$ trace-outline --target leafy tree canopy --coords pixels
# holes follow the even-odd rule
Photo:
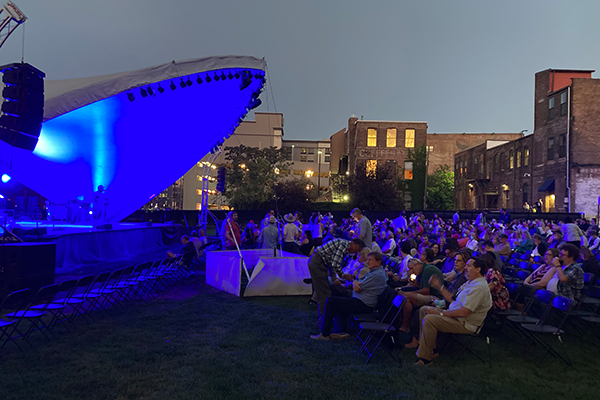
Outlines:
[[[378,164],[375,172],[371,172],[367,174],[365,164],[359,164],[356,168],[356,173],[348,177],[348,187],[350,195],[350,201],[353,207],[357,207],[364,210],[384,210],[397,209],[398,203],[397,170],[395,164],[390,163]]]
[[[440,210],[449,210],[453,209],[454,176],[454,173],[448,165],[444,165],[439,167],[438,167],[434,173],[428,177],[427,198],[427,204],[429,209]]]

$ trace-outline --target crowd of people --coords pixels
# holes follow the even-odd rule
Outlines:
[[[525,280],[524,285],[547,290],[570,299],[576,304],[581,300],[584,287],[584,271],[599,277],[600,267],[595,256],[599,243],[597,220],[579,219],[575,221],[568,217],[561,221],[536,220],[512,220],[507,212],[502,211],[499,219],[488,219],[485,213],[479,214],[475,220],[463,220],[457,212],[448,222],[436,216],[430,219],[419,213],[407,217],[403,212],[395,219],[378,220],[373,223],[358,209],[353,209],[350,219],[344,220],[338,229],[334,222],[327,230],[332,232],[332,239],[324,238],[322,245],[314,247],[309,262],[309,269],[318,307],[320,333],[310,337],[317,340],[343,339],[350,336],[345,330],[346,319],[353,314],[373,313],[379,295],[392,287],[407,298],[398,327],[407,348],[417,348],[418,365],[429,364],[435,356],[435,342],[438,332],[463,333],[474,333],[481,327],[490,309],[504,310],[510,307],[510,297],[504,278],[511,256],[518,254],[520,260],[539,261],[539,265]],[[384,254],[399,262],[384,264]],[[334,320],[339,321],[338,329],[334,329]]]

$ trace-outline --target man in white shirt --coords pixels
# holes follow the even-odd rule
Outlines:
[[[298,228],[295,223],[297,219],[290,212],[284,216],[284,220],[287,222],[284,227],[283,238],[283,242],[282,249],[287,252],[299,254],[299,250],[297,245],[295,241],[299,236],[299,232]]]

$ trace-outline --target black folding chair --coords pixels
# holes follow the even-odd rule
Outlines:
[[[361,337],[363,331],[359,324],[362,322],[380,322],[385,321],[393,307],[393,301],[397,294],[397,293],[393,288],[386,286],[383,292],[379,295],[377,304],[373,313],[369,314],[354,314],[349,318],[357,333],[355,341],[361,340],[361,344],[365,344]]]
[[[29,337],[36,330],[42,333],[48,342],[50,339],[44,331],[48,328],[41,321],[42,317],[46,315],[46,311],[48,306],[52,301],[59,288],[59,284],[53,284],[41,287],[28,305],[14,312],[5,314],[8,318],[17,318],[17,323],[13,325],[12,329],[8,335],[6,341],[13,341],[17,339],[25,340],[29,345]],[[19,328],[24,321],[29,322],[29,326],[24,333]],[[13,336],[16,332],[18,336]]]
[[[104,296],[99,292],[108,282],[108,277],[110,276],[110,272],[104,272],[96,276],[84,292],[73,296],[73,299],[78,300],[84,300],[80,305],[80,310],[78,315],[88,315],[93,322],[94,319],[91,313],[91,311],[98,310],[101,316],[104,312],[100,299]]]
[[[521,324],[542,324],[549,313],[551,308],[550,303],[554,296],[554,293],[549,291],[540,289],[536,291],[533,296],[531,304],[528,306],[527,315],[511,315],[504,317],[508,326],[512,328],[515,332],[527,335],[521,328]],[[535,309],[537,305],[537,310],[539,317],[531,315],[531,311]]]
[[[84,305],[86,301],[85,297],[94,284],[96,276],[91,275],[80,278],[73,292],[69,298],[57,299],[57,302],[63,302],[67,304],[72,308],[71,313],[68,317],[68,321],[74,326],[73,320],[80,315],[86,323],[89,323],[85,316],[86,312]],[[81,292],[77,293],[79,289]]]
[[[566,364],[570,366],[572,365],[567,352],[565,352],[565,358],[559,353],[546,341],[542,339],[542,336],[547,335],[551,335],[557,337],[560,344],[563,345],[562,337],[561,336],[564,332],[562,328],[568,317],[572,306],[572,300],[568,298],[560,296],[556,296],[552,301],[551,306],[557,313],[562,314],[562,317],[557,325],[543,324],[521,324],[522,328],[529,333],[532,340],[531,344],[536,343],[540,344],[546,351],[543,358],[548,354],[551,354],[563,360]]]
[[[54,298],[51,303],[46,305],[40,304],[31,306],[31,309],[36,310],[46,310],[53,316],[50,322],[47,326],[48,330],[51,334],[53,329],[57,323],[68,321],[68,319],[64,312],[64,311],[69,304],[68,303],[76,288],[78,282],[76,278],[72,280],[64,281],[59,286]],[[69,332],[71,331],[66,323],[64,326]]]
[[[442,350],[444,353],[451,344],[456,343],[460,348],[459,354],[455,357],[452,365],[454,366],[460,357],[465,351],[472,355],[478,359],[485,364],[486,362],[478,353],[473,350],[471,346],[474,339],[479,337],[484,324],[482,323],[475,332],[462,334],[458,333],[449,333],[450,339],[447,343]],[[491,348],[490,337],[486,335],[486,340],[488,351],[488,357],[489,363],[491,366]]]
[[[383,322],[364,322],[360,323],[360,328],[369,335],[361,347],[361,352],[365,351],[368,355],[366,363],[368,363],[385,338],[393,334],[397,331],[395,324],[407,300],[403,295],[398,294],[392,302],[394,308],[397,310],[391,319],[389,323]],[[384,347],[384,348],[393,359],[399,363],[401,363],[400,353],[397,357],[394,355],[395,345],[389,350]],[[370,352],[368,347],[370,343],[376,336],[379,336],[379,340],[372,350]],[[391,310],[387,312],[392,312]]]
[[[17,323],[17,319],[13,317],[7,317],[6,314],[24,308],[26,305],[27,298],[29,293],[29,289],[23,289],[8,294],[2,301],[0,304],[0,349],[8,342],[9,334],[9,329]],[[21,350],[20,346],[14,341],[12,342]]]

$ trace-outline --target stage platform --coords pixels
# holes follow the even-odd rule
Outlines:
[[[41,221],[14,221],[11,228],[17,235],[28,242],[56,243],[56,273],[62,274],[77,270],[87,265],[91,265],[134,257],[138,255],[156,250],[179,242],[181,235],[188,234],[191,229],[179,225],[167,224],[152,224],[126,223],[112,224],[111,229],[98,229],[91,225],[79,225]]]

